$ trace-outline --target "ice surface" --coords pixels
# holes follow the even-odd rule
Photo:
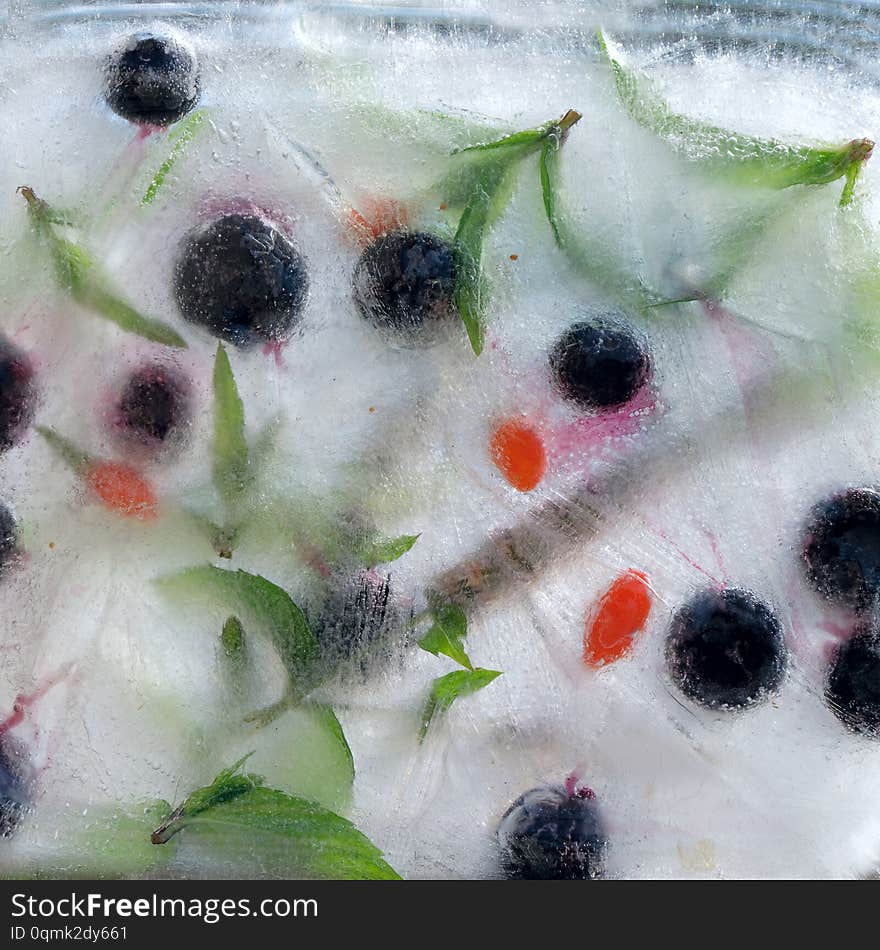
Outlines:
[[[837,208],[843,182],[777,191],[732,185],[685,162],[624,114],[591,35],[598,22],[633,37],[646,22],[616,7],[558,4],[461,5],[461,28],[439,31],[416,17],[391,30],[376,16],[300,14],[267,4],[255,18],[222,4],[215,14],[176,21],[201,61],[203,123],[148,206],[140,200],[170,148],[167,132],[141,133],[102,102],[100,63],[121,34],[158,25],[146,17],[42,17],[26,3],[0,34],[0,316],[3,332],[32,358],[40,391],[37,423],[54,427],[96,457],[124,459],[146,472],[160,498],[161,517],[146,524],[104,510],[34,430],[0,458],[0,499],[16,513],[24,556],[0,580],[0,720],[21,696],[40,694],[4,734],[23,745],[35,774],[32,810],[0,848],[4,874],[47,861],[59,873],[90,872],[103,854],[108,874],[295,874],[268,851],[226,853],[185,838],[169,864],[154,867],[156,846],[114,854],[112,836],[156,798],[176,804],[244,754],[268,783],[349,816],[405,878],[498,876],[495,827],[520,793],[576,775],[594,790],[608,829],[607,874],[616,877],[851,877],[870,873],[880,859],[880,745],[847,732],[822,699],[830,650],[852,625],[808,589],[798,562],[802,524],[814,502],[846,485],[875,485],[880,445],[869,332],[876,294],[878,166],[866,163],[852,208]],[[488,236],[484,264],[491,294],[485,352],[476,359],[460,327],[431,348],[392,345],[358,315],[349,282],[360,250],[348,214],[390,197],[406,208],[412,225],[452,237],[461,208],[441,207],[453,149],[559,118],[569,107],[584,113],[559,153],[563,202],[573,227],[668,299],[684,296],[724,266],[737,227],[767,216],[763,231],[738,238],[743,255],[723,299],[626,313],[650,346],[655,374],[637,407],[586,417],[559,397],[546,373],[549,347],[574,320],[616,307],[613,293],[582,276],[555,243],[543,210],[536,155],[524,160],[511,201]],[[261,211],[292,236],[309,265],[310,293],[300,331],[277,352],[228,350],[253,443],[268,424],[278,428],[232,561],[218,557],[183,507],[211,511],[212,377],[216,340],[179,317],[170,280],[180,239],[199,221],[240,209]],[[395,604],[392,648],[333,677],[316,695],[337,710],[357,768],[350,788],[345,757],[312,711],[293,708],[259,730],[243,718],[282,695],[286,675],[269,644],[248,635],[248,669],[232,669],[218,638],[229,609],[209,598],[169,598],[154,578],[206,562],[260,574],[283,587],[315,622],[327,600],[357,586],[353,555],[333,548],[341,527],[354,522],[385,538],[421,533],[412,551],[376,571],[390,578]],[[875,134],[880,95],[869,74],[746,48],[716,52],[690,38],[621,48],[680,113],[759,137],[832,145]],[[698,590],[721,583],[755,592],[779,615],[791,658],[783,687],[768,701],[734,715],[690,705],[670,684],[662,643],[672,614]],[[129,302],[184,334],[189,348],[175,352],[120,332],[60,291],[16,189],[23,184],[82,224],[75,231]],[[419,716],[431,681],[456,667],[405,642],[407,619],[426,610],[429,591],[455,599],[469,581],[467,651],[474,665],[504,672],[482,691],[457,701],[419,743]],[[112,407],[127,373],[159,358],[189,378],[194,409],[181,442],[160,453],[131,449],[113,432]],[[596,672],[581,661],[585,618],[617,575],[632,568],[646,573],[654,601],[645,631],[627,658]],[[523,417],[543,435],[548,473],[531,493],[505,484],[487,449],[496,420]],[[66,853],[59,841],[80,833],[86,845]]]

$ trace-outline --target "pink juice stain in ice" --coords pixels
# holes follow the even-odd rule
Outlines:
[[[642,430],[649,418],[657,413],[658,404],[654,394],[647,385],[624,406],[579,417],[556,426],[547,435],[548,454],[558,463],[567,458],[582,456],[589,460],[602,459],[613,451],[614,443],[636,434]]]
[[[753,393],[757,382],[766,376],[777,362],[777,351],[766,338],[747,325],[735,314],[723,307],[720,303],[704,298],[700,302],[705,314],[717,327],[725,343],[741,395],[747,420],[752,425],[757,407]]]
[[[12,712],[4,720],[0,721],[0,735],[5,734],[23,722],[26,714],[26,710],[43,698],[49,691],[69,676],[72,664],[67,664],[55,675],[45,680],[37,689],[30,693],[17,695],[13,703]]]
[[[264,344],[261,351],[265,357],[273,357],[276,366],[279,370],[284,368],[284,350],[289,341],[273,340]]]

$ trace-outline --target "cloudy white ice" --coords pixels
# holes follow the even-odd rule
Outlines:
[[[353,821],[404,878],[498,877],[497,822],[522,791],[575,778],[594,791],[607,830],[607,877],[852,877],[870,874],[880,859],[880,744],[844,727],[823,696],[831,653],[854,621],[811,589],[801,565],[804,524],[814,503],[846,486],[875,486],[880,448],[870,317],[877,312],[878,169],[868,160],[849,208],[837,207],[844,182],[775,190],[737,183],[679,155],[626,115],[593,33],[600,24],[621,36],[619,57],[653,82],[675,111],[751,135],[810,145],[874,137],[880,98],[873,78],[839,63],[712,47],[692,39],[642,44],[631,10],[559,3],[493,11],[510,29],[485,29],[477,5],[463,5],[465,28],[441,31],[418,19],[391,31],[376,18],[333,17],[264,4],[258,16],[221,3],[214,14],[159,22],[140,14],[49,18],[27,3],[0,32],[0,326],[32,362],[38,394],[33,426],[0,459],[0,499],[16,514],[22,554],[0,581],[0,721],[13,714],[15,699],[48,688],[4,734],[33,773],[27,811],[0,849],[3,874],[44,866],[59,874],[296,875],[279,844],[256,837],[225,847],[184,830],[173,855],[150,843],[145,801],[179,802],[243,755],[268,785],[319,803]],[[743,225],[735,272],[720,304],[697,301],[624,311],[648,347],[654,371],[638,409],[608,417],[576,409],[551,386],[547,354],[564,329],[594,313],[621,312],[620,300],[561,250],[544,213],[537,154],[522,159],[510,201],[486,238],[487,346],[477,358],[457,323],[433,346],[396,345],[364,320],[352,299],[351,278],[359,253],[349,209],[371,215],[379,198],[399,202],[412,226],[452,237],[461,213],[439,185],[455,166],[454,149],[555,120],[573,107],[583,114],[559,151],[560,198],[570,229],[669,300],[688,295],[730,258],[730,235]],[[273,441],[232,559],[219,558],[185,508],[211,510],[212,377],[217,339],[180,317],[171,280],[183,236],[199,222],[236,208],[257,208],[290,235],[308,263],[309,296],[296,334],[275,351],[226,345],[253,445],[270,425]],[[381,538],[420,535],[412,550],[373,573],[390,578],[397,643],[325,682],[315,696],[335,709],[355,759],[353,784],[344,750],[313,710],[294,707],[259,729],[244,716],[281,696],[286,678],[273,649],[245,624],[250,672],[231,669],[219,637],[229,609],[209,596],[173,596],[154,579],[197,564],[247,570],[282,586],[313,620],[327,591],[354,584],[355,567],[325,556],[341,520],[355,516]],[[751,591],[778,615],[789,654],[785,678],[775,694],[741,711],[709,709],[684,697],[668,674],[663,645],[672,615],[698,591],[720,584]],[[140,29],[179,33],[200,61],[203,122],[148,205],[140,199],[170,149],[174,128],[143,134],[104,103],[102,65],[119,38]],[[406,621],[423,616],[432,589],[452,595],[508,528],[518,560],[505,556],[466,607],[470,660],[503,675],[436,718],[420,743],[420,713],[432,681],[457,665],[416,647]],[[21,184],[78,222],[75,233],[130,303],[183,335],[185,350],[151,344],[100,319],[55,283],[48,251],[31,229]],[[176,445],[145,454],[120,438],[111,410],[127,373],[157,359],[190,381],[192,412]],[[583,663],[584,622],[612,581],[630,568],[646,574],[653,602],[644,630],[627,657],[596,671]],[[51,426],[96,458],[124,460],[144,473],[159,495],[159,518],[145,523],[105,509],[33,427]],[[528,421],[543,436],[548,471],[528,493],[508,485],[488,451],[493,426],[506,417]]]

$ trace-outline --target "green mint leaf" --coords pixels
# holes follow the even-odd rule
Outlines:
[[[46,202],[36,196],[30,187],[22,186],[18,189],[28,203],[28,210],[37,230],[48,245],[52,258],[57,282],[78,304],[115,324],[122,330],[164,345],[185,348],[187,343],[175,330],[162,322],[143,315],[111,290],[107,279],[85,249],[76,243],[58,236],[54,230],[52,209]]]
[[[472,670],[457,670],[433,681],[430,693],[423,709],[421,717],[420,740],[423,740],[434,718],[447,710],[457,698],[472,694],[482,689],[502,674],[498,671],[477,668]]]
[[[353,783],[355,776],[355,766],[352,752],[341,725],[335,712],[331,706],[325,704],[309,703],[307,708],[314,713],[320,723],[335,740],[341,749],[348,768],[348,773],[349,784]]]
[[[224,623],[221,633],[221,642],[225,655],[230,659],[237,659],[242,657],[245,647],[244,629],[239,619],[234,616],[230,616]]]
[[[484,344],[484,322],[486,295],[482,270],[482,255],[484,242],[492,223],[506,204],[512,190],[515,169],[522,155],[519,150],[503,150],[494,161],[482,163],[470,196],[464,208],[453,242],[453,257],[455,272],[454,301],[475,355],[480,355]]]
[[[161,321],[145,316],[112,292],[102,282],[97,273],[92,272],[89,278],[78,291],[74,289],[73,294],[75,300],[116,325],[122,330],[156,343],[175,348],[187,348],[187,343],[174,329]]]
[[[575,110],[571,109],[559,119],[550,121],[539,127],[511,133],[499,139],[470,145],[455,150],[454,154],[465,152],[483,152],[497,149],[514,148],[524,146],[528,149],[552,135],[560,139],[564,137],[572,126],[576,124],[583,116]]]
[[[516,170],[523,159],[541,147],[547,139],[555,139],[558,145],[582,115],[570,109],[563,117],[538,128],[515,133],[496,141],[468,147],[457,154],[478,157],[470,163],[458,186],[465,185],[467,191],[462,197],[464,206],[453,241],[453,256],[455,271],[454,301],[475,355],[480,355],[484,344],[484,321],[487,295],[482,270],[482,257],[484,242],[492,225],[507,205],[513,190]]]
[[[186,821],[213,807],[236,798],[261,785],[264,781],[261,776],[239,773],[242,766],[254,754],[250,751],[231,766],[221,771],[215,778],[211,784],[195,791],[162,822],[151,834],[151,843],[156,844],[164,844],[174,836],[183,826]]]
[[[547,125],[539,128],[520,131],[507,135],[500,139],[487,142],[468,145],[455,150],[452,154],[459,154],[467,152],[484,152],[498,149],[513,148],[533,145],[545,138],[553,123],[548,123]]]
[[[196,836],[229,854],[258,854],[262,864],[269,864],[284,876],[315,879],[400,879],[377,848],[352,823],[315,803],[262,785],[261,781],[249,776],[236,774],[241,762],[227,769],[208,787],[195,792],[150,836],[153,843],[163,845],[175,835],[185,831],[185,838]]]
[[[141,201],[142,207],[151,204],[171,169],[187,145],[194,137],[205,121],[205,111],[198,110],[190,114],[188,118],[177,125],[171,135],[172,147],[170,153],[154,174]]]
[[[265,423],[253,440],[249,453],[249,465],[253,477],[262,472],[267,464],[276,446],[278,433],[281,427],[281,418],[274,418]]]
[[[368,544],[361,553],[362,563],[367,567],[372,567],[381,563],[389,563],[397,560],[409,551],[419,539],[420,534],[413,535],[403,535],[396,538],[387,539],[387,538],[378,539]]]
[[[597,31],[600,49],[611,68],[619,99],[629,116],[640,126],[652,132],[672,148],[690,160],[702,163],[716,174],[724,172],[741,182],[779,189],[799,184],[822,185],[843,177],[852,163],[866,161],[870,156],[874,143],[866,139],[856,139],[839,146],[792,145],[742,134],[673,112],[664,99],[656,93],[651,83],[623,65],[615,56],[601,31]]]
[[[273,645],[287,672],[293,694],[303,696],[316,685],[318,650],[317,641],[301,611],[283,589],[264,578],[241,570],[233,571],[206,565],[192,568],[158,578],[155,582],[161,589],[173,595],[225,608],[239,618],[249,633],[267,638]]]
[[[473,671],[472,663],[464,649],[463,642],[467,635],[467,620],[464,611],[458,605],[450,604],[441,607],[434,611],[434,623],[425,635],[417,642],[420,648],[436,656],[441,654],[449,657],[467,669]]]
[[[92,462],[91,457],[72,442],[51,428],[42,426],[36,426],[35,430],[49,445],[52,449],[71,469],[74,473],[79,474]]]
[[[222,498],[228,502],[235,501],[244,490],[249,480],[248,463],[248,448],[245,436],[244,407],[238,391],[227,354],[222,344],[218,344],[213,373],[214,415],[213,474],[215,486]]]

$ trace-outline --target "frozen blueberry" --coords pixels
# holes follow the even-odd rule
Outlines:
[[[132,373],[124,384],[118,403],[118,418],[125,431],[140,441],[148,443],[162,443],[175,433],[189,415],[189,396],[187,384],[176,372],[161,364],[151,364]]]
[[[166,126],[176,121],[192,109],[198,98],[200,89],[199,68],[196,58],[191,49],[173,37],[143,31],[129,36],[111,55],[105,68],[105,96],[110,108],[119,115],[133,122],[147,125]]]
[[[425,337],[453,313],[454,269],[452,247],[431,234],[398,230],[385,233],[365,249],[355,268],[353,279],[355,301],[364,318],[380,329],[386,330],[400,338]]]
[[[34,406],[33,372],[28,358],[7,340],[0,338],[0,452],[8,449],[17,442],[23,431],[32,420]]]
[[[651,373],[651,361],[643,343],[625,323],[614,318],[601,317],[572,325],[556,342],[549,353],[549,365],[554,384],[562,396],[579,407],[591,411],[621,406],[633,398],[648,380]]]
[[[835,603],[857,611],[867,610],[874,605],[880,592],[880,493],[869,489],[852,488],[819,503],[812,511],[805,530],[803,557],[807,578],[816,591]]]
[[[666,663],[673,680],[681,691],[692,700],[711,708],[732,708],[749,706],[779,688],[786,668],[786,653],[780,622],[768,606],[746,591],[734,589],[710,589],[699,594],[674,615],[666,641]]]
[[[29,805],[32,779],[19,750],[4,736],[0,736],[0,837],[10,837],[15,831]]]
[[[858,628],[852,637],[839,648],[828,677],[825,694],[828,704],[841,721],[854,731],[876,738],[880,737],[880,629],[874,624]]]
[[[260,343],[278,342],[288,339],[301,316],[308,290],[308,277],[304,258],[288,239],[268,222],[256,216],[234,213],[218,219],[189,233],[184,240],[174,272],[174,283],[178,305],[185,318],[208,329],[212,334],[237,346],[244,348]]]
[[[500,821],[497,832],[501,853],[502,870],[506,879],[553,880],[585,880],[603,877],[607,838],[594,796],[586,790],[570,794],[562,787],[552,786],[532,789],[520,796],[511,806]]]

